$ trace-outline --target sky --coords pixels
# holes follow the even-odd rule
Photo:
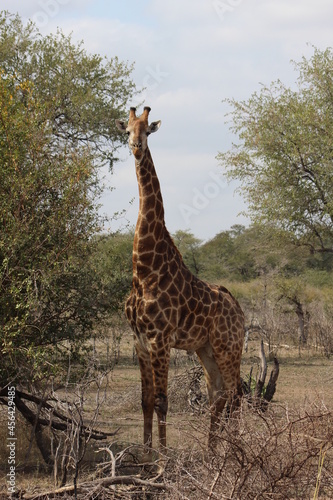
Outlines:
[[[145,88],[139,100],[151,107],[150,119],[163,121],[159,132],[149,137],[149,145],[160,182],[164,203],[166,224],[171,234],[179,229],[188,230],[204,242],[235,224],[249,225],[249,220],[243,213],[248,209],[241,196],[236,191],[237,183],[227,184],[216,158],[218,152],[227,151],[237,139],[230,131],[227,114],[230,109],[225,99],[247,100],[263,84],[267,85],[278,79],[290,87],[296,83],[297,75],[291,61],[300,61],[303,56],[309,58],[313,53],[313,46],[322,49],[332,46],[333,1],[328,0],[65,0],[1,0],[1,8],[20,15],[24,21],[32,18],[43,35],[55,33],[58,27],[66,34],[72,33],[73,41],[83,41],[86,51],[134,63],[132,77],[138,88]],[[138,191],[133,158],[125,146],[121,152],[122,161],[116,164],[113,175],[106,174],[106,183],[115,189],[106,191],[101,200],[103,212],[110,216],[125,209],[125,213],[110,225],[111,231],[136,224],[138,208]],[[134,100],[132,106],[140,104]]]

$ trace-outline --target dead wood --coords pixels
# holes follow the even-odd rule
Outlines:
[[[260,363],[259,372],[254,389],[252,389],[252,367],[247,381],[242,379],[242,388],[243,394],[252,405],[262,411],[264,411],[268,408],[268,404],[272,399],[276,391],[277,380],[279,375],[279,364],[278,359],[274,356],[274,366],[270,374],[270,379],[265,389],[265,384],[267,373],[267,364],[263,340],[261,340],[259,352]]]
[[[57,448],[59,441],[59,435],[63,434],[70,436],[73,429],[77,428],[79,442],[88,442],[90,439],[95,440],[105,440],[109,437],[116,435],[119,429],[114,432],[104,432],[83,424],[82,420],[78,423],[74,421],[68,413],[62,413],[51,404],[52,398],[43,398],[17,389],[15,393],[15,406],[17,411],[31,427],[31,435],[30,444],[26,454],[26,460],[29,455],[33,441],[34,440],[42,456],[46,466],[50,471],[56,464],[56,460],[52,443],[53,438]],[[6,389],[0,390],[0,404],[7,405]],[[68,452],[65,456],[70,457]],[[51,436],[49,431],[53,431]]]
[[[73,420],[68,415],[60,413],[47,400],[34,395],[16,390],[15,397],[15,402],[17,410],[21,413],[25,420],[35,427],[50,427],[55,430],[66,431],[69,427],[73,425]],[[104,440],[117,434],[118,430],[111,432],[106,432],[94,429],[88,426],[82,425],[81,428],[81,432],[82,436],[95,440]],[[5,391],[0,391],[0,403],[7,405],[7,400],[5,396]],[[23,400],[32,402],[38,406],[39,410],[35,411],[28,406]],[[42,417],[40,409],[47,410]]]
[[[275,356],[274,359],[274,366],[271,372],[269,381],[266,388],[264,395],[264,399],[269,403],[272,399],[276,391],[276,385],[279,374],[279,364],[278,360]]]
[[[260,359],[260,367],[259,374],[254,393],[254,397],[255,401],[260,401],[264,386],[266,378],[267,372],[267,363],[265,354],[264,349],[263,340],[261,340],[259,353]]]
[[[96,495],[99,490],[103,488],[107,488],[115,485],[132,486],[137,486],[160,490],[167,490],[168,486],[163,483],[156,482],[156,479],[152,480],[144,480],[136,476],[115,476],[117,477],[102,478],[102,479],[85,482],[77,485],[76,489],[73,485],[62,487],[57,489],[36,494],[23,494],[22,498],[25,500],[37,500],[45,498],[55,498],[62,495],[74,493],[76,491],[77,494],[89,494],[89,496]]]

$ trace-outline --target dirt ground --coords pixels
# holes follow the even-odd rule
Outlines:
[[[133,363],[132,334],[127,330],[122,337],[119,362],[114,366],[108,377],[104,403],[100,409],[97,424],[98,428],[110,432],[117,432],[109,442],[115,452],[128,446],[142,444],[143,420],[141,410],[140,374],[138,365]],[[278,358],[280,365],[280,372],[277,384],[277,390],[272,405],[286,409],[300,408],[311,405],[333,409],[333,392],[331,388],[333,380],[333,360],[325,358],[322,354],[314,349],[304,349],[300,352],[296,346],[274,346],[274,353]],[[167,425],[168,447],[178,449],[193,449],[207,438],[209,419],[207,412],[197,412],[189,407],[187,394],[188,374],[196,365],[195,357],[179,352],[173,352],[170,365],[169,382],[169,410]],[[39,487],[42,483],[44,488],[53,487],[54,479],[45,473],[42,459],[36,447],[32,446],[27,459],[31,429],[18,419],[16,459],[17,469],[17,487],[30,490]],[[257,374],[259,359],[259,338],[249,341],[248,351],[244,353],[241,368],[242,377],[246,379],[252,367],[254,378]],[[105,445],[95,443],[87,453],[86,464],[82,469],[88,471],[92,463],[98,461],[98,448]],[[94,410],[95,395],[93,387],[85,395],[86,416]],[[0,475],[0,494],[5,491],[6,477],[6,465],[1,458]],[[6,429],[0,429],[0,456],[5,458],[7,452],[5,439]],[[104,355],[105,341],[95,346],[102,359]],[[200,387],[204,396],[205,390],[204,381],[200,380]],[[268,361],[268,378],[274,362]],[[156,429],[155,425],[153,440],[157,445]],[[24,470],[20,468],[23,463],[27,464]]]
[[[276,393],[272,403],[292,408],[312,404],[324,404],[329,408],[333,408],[333,393],[332,389],[333,375],[333,359],[327,359],[319,352],[312,348],[299,351],[299,347],[285,346],[275,347],[274,352],[279,361],[280,369]],[[114,369],[110,385],[110,397],[108,410],[113,428],[120,428],[119,436],[125,441],[140,443],[142,439],[143,423],[141,412],[140,371],[138,366],[120,363]],[[203,416],[193,415],[186,404],[180,404],[176,394],[180,387],[182,374],[193,367],[196,362],[196,357],[190,357],[184,352],[174,351],[171,359],[169,375],[169,395],[168,430],[169,442],[179,443],[179,437],[183,431],[183,426],[200,418],[207,420],[207,429],[209,420],[207,415]],[[257,377],[259,362],[259,350],[260,340],[257,338],[249,342],[248,351],[243,353],[241,369],[241,376],[245,379],[249,374],[252,366],[253,377]],[[267,382],[273,365],[273,361],[268,361]],[[123,343],[130,346],[130,341],[126,335]],[[201,388],[205,394],[205,385],[202,379]],[[267,344],[265,350],[268,358]]]

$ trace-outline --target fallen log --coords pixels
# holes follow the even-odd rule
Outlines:
[[[98,490],[116,485],[131,486],[138,486],[161,490],[168,490],[168,487],[165,483],[155,482],[157,480],[144,480],[136,476],[115,476],[81,483],[76,486],[72,485],[59,488],[54,490],[50,490],[45,492],[32,494],[24,494],[20,497],[26,500],[38,500],[46,498],[55,498],[62,495],[75,493],[78,494],[89,494],[89,498],[92,496],[97,494]]]

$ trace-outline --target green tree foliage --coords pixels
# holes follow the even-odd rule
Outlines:
[[[279,242],[276,238],[272,238],[271,227],[252,223],[248,228],[242,225],[234,225],[228,230],[222,231],[209,241],[200,244],[194,236],[186,232],[185,234],[195,241],[195,262],[201,278],[213,282],[217,282],[225,280],[230,281],[248,282],[264,275],[278,275],[290,278],[301,275],[306,276],[308,281],[316,286],[325,285],[332,279],[332,255],[328,253],[309,254],[306,248],[295,245],[283,239]],[[190,257],[187,239],[179,240],[178,235],[182,236],[184,232],[180,231],[175,234],[175,242],[183,255]]]
[[[133,231],[127,232],[119,232],[107,235],[98,236],[96,242],[92,256],[93,267],[98,275],[102,286],[106,304],[114,312],[118,312],[123,310],[123,303],[131,288],[133,271],[132,262],[133,243],[134,235]]]
[[[332,149],[333,123],[333,50],[329,48],[323,51],[315,49],[313,55],[309,61],[304,58],[294,66],[299,72],[296,91],[288,88],[279,81],[263,87],[259,93],[255,93],[246,101],[230,100],[232,121],[232,130],[239,136],[240,142],[229,151],[218,155],[218,159],[227,172],[228,178],[240,180],[249,205],[249,211],[254,221],[265,224],[286,234],[299,244],[310,246],[312,252],[333,252],[333,172]]]
[[[185,263],[193,274],[198,275],[201,270],[199,259],[199,249],[201,242],[201,240],[197,238],[191,233],[187,230],[178,230],[173,236],[174,241],[178,249],[182,255],[183,259]]]
[[[96,272],[93,255],[96,250],[93,236],[100,230],[101,222],[98,214],[97,199],[101,192],[98,168],[104,162],[112,163],[119,142],[113,124],[115,115],[120,117],[135,88],[129,77],[130,69],[117,61],[104,61],[98,56],[86,54],[81,45],[75,46],[70,39],[60,34],[43,38],[31,23],[24,28],[19,18],[2,12],[0,18],[0,278],[0,380],[2,385],[12,380],[26,384],[33,380],[39,380],[56,371],[61,355],[79,349],[81,343],[91,332],[94,323],[110,306],[111,297],[107,302],[100,274]]]
[[[245,281],[255,278],[258,274],[257,249],[260,241],[263,245],[263,238],[260,234],[260,229],[254,226],[251,229],[241,225],[233,225],[230,230],[223,231],[219,233],[213,238],[201,246],[199,264],[201,267],[201,275],[210,280],[217,281],[223,279]]]
[[[25,27],[19,16],[13,16],[3,10],[0,14],[0,66],[6,75],[11,75],[18,82],[33,82],[34,92],[44,105],[40,121],[48,121],[51,128],[53,142],[48,145],[56,152],[60,147],[68,152],[69,148],[75,149],[79,146],[89,146],[93,149],[94,161],[101,163],[106,161],[111,167],[115,159],[115,152],[126,139],[117,132],[114,119],[126,116],[128,105],[135,91],[135,86],[130,77],[133,66],[120,61],[116,57],[108,59],[96,54],[87,54],[83,47],[83,42],[75,44],[59,30],[56,35],[41,36],[34,24],[29,22]]]

